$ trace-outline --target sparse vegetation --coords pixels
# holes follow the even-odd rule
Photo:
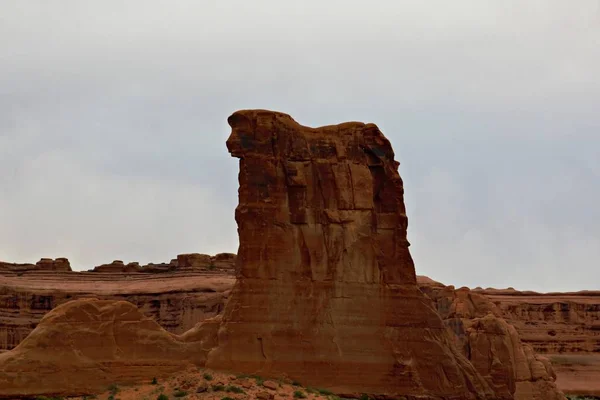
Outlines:
[[[164,394],[161,393],[157,398],[157,400],[169,400],[168,396]]]
[[[299,390],[295,390],[297,391],[294,391],[294,398],[301,399],[302,399],[306,398],[306,394],[303,392]]]
[[[216,392],[219,391],[224,391],[225,387],[226,386],[222,385],[218,384],[219,385],[212,385],[212,390]]]
[[[230,397],[226,396],[224,396],[226,397],[222,397],[221,400],[236,400]]]
[[[306,387],[306,392],[310,394],[319,394],[319,391],[316,389],[309,387],[307,389]]]
[[[204,373],[203,376],[204,379],[208,381],[210,381],[214,378],[213,377],[212,375],[208,373]]]
[[[301,384],[297,381],[293,381],[292,384],[294,386],[301,386]]]
[[[238,377],[236,378],[242,379],[249,378],[254,379],[257,385],[262,386],[265,379],[262,377],[258,375],[250,375],[244,374],[240,374],[236,376]]]
[[[64,398],[62,397],[53,397],[39,396],[34,399],[36,400],[64,400]]]
[[[152,385],[154,385],[158,384],[157,378],[155,377],[154,377],[151,382]]]
[[[600,397],[592,396],[586,396],[570,395],[566,395],[567,399],[570,400],[596,400],[600,399]]]
[[[228,392],[241,394],[245,393],[243,389],[237,386],[233,385],[229,385],[225,390]]]
[[[361,395],[359,400],[369,400],[369,396],[367,394],[363,394]]]
[[[322,395],[328,396],[334,394],[330,391],[325,389],[317,389],[318,392]]]
[[[112,384],[108,387],[108,390],[112,396],[116,395],[120,390],[117,384]]]
[[[188,393],[184,391],[178,389],[177,388],[173,394],[174,397],[178,398],[185,397]]]

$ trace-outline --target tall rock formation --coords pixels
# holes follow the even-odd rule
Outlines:
[[[333,390],[417,396],[426,399],[466,399],[493,395],[488,386],[456,348],[450,335],[431,303],[417,288],[414,265],[408,249],[407,228],[402,182],[390,143],[375,125],[354,122],[314,129],[302,126],[285,114],[260,110],[235,112],[228,120],[232,130],[227,146],[232,156],[240,158],[239,203],[235,213],[240,241],[237,264],[238,278],[225,309],[218,337],[218,345],[208,356],[207,367],[275,376],[285,375],[304,384],[329,388]]]

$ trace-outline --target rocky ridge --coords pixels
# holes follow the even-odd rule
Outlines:
[[[163,271],[154,268],[154,263],[137,270],[130,271],[127,265],[116,263],[108,270],[96,267],[93,272],[68,272],[35,268],[23,269],[0,270],[0,351],[10,350],[18,345],[37,325],[44,315],[54,308],[71,300],[93,297],[105,300],[124,300],[135,304],[143,314],[154,319],[167,331],[177,334],[183,333],[200,321],[220,313],[234,281],[235,255],[224,253],[213,257],[204,254],[180,255],[174,267]]]

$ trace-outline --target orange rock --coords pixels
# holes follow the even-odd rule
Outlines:
[[[273,400],[275,397],[276,396],[272,393],[271,393],[264,391],[260,391],[262,392],[258,392],[255,397],[259,400]]]
[[[263,386],[268,389],[275,390],[277,390],[278,386],[279,385],[275,382],[270,380],[266,380],[263,382]]]
[[[305,384],[333,390],[466,399],[491,395],[490,388],[454,346],[450,335],[428,299],[417,289],[415,272],[406,237],[407,222],[403,197],[403,185],[390,143],[374,124],[350,123],[314,129],[301,126],[286,114],[257,110],[235,112],[228,120],[233,131],[226,145],[233,156],[240,158],[239,203],[236,212],[240,242],[237,264],[238,278],[224,312],[218,338],[218,347],[209,353],[207,367],[271,376],[288,376]]]
[[[183,369],[191,363],[202,365],[205,359],[202,342],[186,341],[165,331],[154,321],[142,315],[133,304],[122,301],[105,301],[94,299],[72,301],[57,307],[45,316],[35,330],[16,348],[0,355],[0,397],[47,395],[72,395],[94,394],[115,383],[131,383],[163,376]]]
[[[502,311],[488,298],[479,292],[473,292],[466,288],[456,290],[452,287],[445,287],[441,284],[433,285],[429,280],[421,279],[421,290],[434,300],[438,310],[449,328],[456,336],[457,342],[478,372],[482,374],[500,398],[521,400],[532,399],[540,400],[544,399],[559,400],[565,399],[563,393],[558,390],[555,383],[556,376],[548,359],[536,355],[529,345],[522,343],[516,329],[502,318]]]
[[[221,260],[217,262],[217,272],[200,269],[196,270],[173,271],[168,274],[150,274],[139,272],[123,272],[131,263],[109,272],[80,272],[41,270],[31,263],[28,271],[0,270],[0,352],[14,348],[30,333],[45,314],[57,306],[75,299],[94,297],[106,300],[127,300],[136,305],[144,315],[154,318],[161,326],[170,332],[180,334],[192,328],[199,322],[215,316],[223,310],[225,302],[234,281],[233,273],[235,258],[221,256]]]

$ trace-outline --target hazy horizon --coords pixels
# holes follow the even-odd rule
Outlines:
[[[418,274],[456,286],[528,289],[547,292],[600,289],[596,276],[600,255],[600,2],[591,0],[568,3],[553,0],[524,2],[430,1],[338,1],[285,4],[271,0],[253,2],[69,1],[3,2],[0,17],[0,127],[0,261],[35,262],[42,257],[67,257],[78,271],[115,260],[162,263],[182,253],[237,252],[238,241],[234,213],[237,202],[237,159],[230,157],[224,144],[230,132],[225,119],[237,109],[260,108],[286,112],[303,125],[318,126],[351,121],[375,122],[391,141],[404,179],[411,249]]]

